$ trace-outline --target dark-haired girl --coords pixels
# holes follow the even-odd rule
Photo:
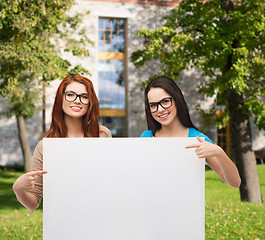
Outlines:
[[[92,82],[89,79],[79,75],[68,76],[62,81],[57,90],[52,112],[52,121],[48,132],[47,137],[52,138],[64,138],[69,137],[73,138],[92,137],[111,137],[110,131],[105,127],[98,124],[99,118],[99,105]],[[41,140],[36,147],[33,156],[33,166],[32,171],[22,175],[17,179],[13,185],[13,189],[19,202],[31,211],[35,210],[39,205],[41,201],[43,193],[42,175],[48,172],[43,170],[43,141]]]
[[[145,109],[148,128],[149,130],[144,132],[140,137],[196,137],[199,142],[185,147],[188,148],[195,148],[196,155],[200,158],[205,158],[207,163],[219,176],[224,182],[231,186],[236,188],[240,186],[241,180],[237,168],[220,146],[214,144],[208,137],[197,130],[194,126],[190,118],[187,105],[185,101],[182,93],[175,81],[167,77],[162,76],[153,80],[145,89]],[[200,138],[204,136],[204,140]]]

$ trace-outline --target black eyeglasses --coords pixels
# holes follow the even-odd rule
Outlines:
[[[90,104],[89,103],[89,98],[87,94],[78,94],[74,92],[70,91],[66,91],[68,92],[64,92],[65,96],[65,100],[69,102],[74,102],[77,98],[78,96],[80,101],[80,102],[86,105]]]
[[[174,98],[170,97],[166,97],[168,98],[164,98],[158,102],[150,102],[148,106],[149,111],[152,113],[156,112],[158,110],[158,106],[159,104],[162,108],[166,109],[172,106],[172,99]]]

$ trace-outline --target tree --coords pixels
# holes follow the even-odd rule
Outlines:
[[[215,114],[215,120],[221,121],[224,127],[227,123],[227,119],[230,119],[231,127],[231,138],[236,162],[242,181],[240,188],[241,201],[258,202],[262,201],[254,153],[252,149],[252,139],[249,118],[254,115],[255,122],[260,129],[265,129],[265,106],[264,102],[265,90],[264,86],[265,68],[265,4],[263,0],[234,1],[230,0],[211,0],[207,1],[193,0],[183,0],[178,7],[174,9],[163,19],[164,23],[162,27],[153,31],[145,29],[139,31],[138,36],[144,37],[147,43],[144,48],[133,53],[131,59],[138,68],[153,59],[158,59],[162,67],[156,75],[163,74],[180,80],[178,73],[187,68],[201,69],[205,78],[204,84],[200,87],[199,92],[212,97],[218,95],[218,99],[225,107],[221,119],[217,119]],[[216,105],[209,112],[214,113]]]
[[[10,115],[16,116],[20,139],[26,171],[30,170],[31,155],[26,135],[25,119],[32,117],[36,110],[38,101],[40,100],[42,83],[48,84],[51,81],[60,77],[64,77],[68,74],[79,73],[90,73],[86,69],[79,65],[71,67],[70,62],[62,58],[62,51],[68,52],[74,56],[88,56],[89,52],[85,47],[92,42],[86,37],[84,28],[79,27],[82,20],[82,15],[72,16],[67,15],[66,11],[70,9],[75,2],[72,0],[48,0],[44,1],[38,0],[33,0],[29,1],[23,0],[1,0],[0,7],[0,52],[1,56],[0,63],[0,94],[10,101]]]

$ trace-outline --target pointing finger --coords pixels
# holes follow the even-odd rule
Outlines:
[[[187,149],[192,148],[196,148],[200,147],[201,144],[199,143],[195,143],[197,144],[192,144],[185,147]]]
[[[43,170],[39,170],[37,171],[33,171],[26,174],[30,176],[35,176],[40,175],[47,174],[47,171]]]

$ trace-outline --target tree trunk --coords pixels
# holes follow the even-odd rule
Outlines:
[[[257,171],[255,155],[252,149],[252,140],[250,124],[248,115],[242,112],[243,97],[232,90],[228,90],[227,93],[228,107],[230,114],[231,129],[232,143],[236,164],[238,168],[241,179],[241,183],[240,190],[241,201],[256,202],[261,203],[262,201],[259,180]]]
[[[252,140],[250,124],[249,120],[249,116],[243,112],[243,96],[240,95],[233,90],[228,89],[226,98],[230,117],[231,131],[232,151],[234,151],[234,155],[241,179],[240,194],[242,201],[255,202],[262,203],[262,198],[260,188],[259,180],[257,171],[255,155],[252,149]],[[232,0],[221,0],[221,6],[228,14],[234,11],[234,5]],[[229,72],[232,67],[233,63],[233,52],[227,57],[227,63],[223,70],[223,74]],[[239,40],[235,39],[232,44],[232,47],[235,48],[239,47]],[[229,21],[229,19],[223,19],[221,20]]]
[[[27,137],[27,133],[25,123],[24,117],[22,116],[16,116],[18,129],[20,143],[23,155],[24,163],[24,169],[26,172],[31,171],[32,159],[31,161],[32,155],[31,157],[31,152],[28,141]]]

